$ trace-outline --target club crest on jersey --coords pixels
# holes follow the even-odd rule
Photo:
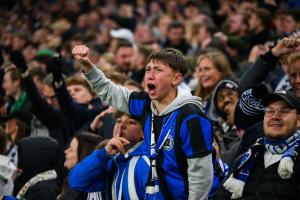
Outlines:
[[[170,135],[169,135],[165,142],[164,147],[163,146],[164,150],[169,151],[173,149],[174,143],[173,137]]]

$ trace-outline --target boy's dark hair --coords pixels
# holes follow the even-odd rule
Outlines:
[[[161,63],[165,65],[167,65],[171,68],[176,71],[179,71],[182,75],[183,77],[188,71],[188,65],[186,60],[180,51],[171,48],[167,48],[165,49],[164,49],[152,52],[148,57],[146,61],[146,65],[152,61],[155,62]]]

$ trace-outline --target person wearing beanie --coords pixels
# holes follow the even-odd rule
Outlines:
[[[234,117],[235,109],[236,105],[239,100],[240,96],[238,89],[238,85],[234,81],[225,79],[219,82],[215,89],[213,93],[212,100],[213,103],[211,104],[214,108],[214,112],[220,119],[219,126],[223,127],[222,128],[221,134],[217,135],[219,136],[220,150],[220,154],[221,158],[226,164],[231,165],[232,162],[240,144],[241,139],[239,136],[238,131],[234,123]]]
[[[299,185],[300,167],[300,159],[298,155],[299,151],[300,135],[300,101],[291,91],[279,90],[265,96],[260,102],[264,110],[263,124],[264,136],[258,139],[254,145],[250,149],[235,160],[234,167],[232,173],[223,185],[230,194],[224,199],[285,199],[299,199],[300,195]]]

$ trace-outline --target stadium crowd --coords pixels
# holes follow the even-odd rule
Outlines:
[[[228,199],[259,200],[275,199],[279,200],[300,199],[300,68],[300,0],[290,0],[109,0],[13,0],[0,2],[0,200],[94,200],[107,199],[120,200],[155,199],[224,200]]]

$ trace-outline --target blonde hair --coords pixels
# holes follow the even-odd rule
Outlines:
[[[291,53],[287,58],[287,61],[289,68],[288,72],[289,70],[289,74],[291,71],[290,71],[293,65],[296,61],[300,60],[300,52],[295,52]]]
[[[198,66],[203,59],[208,59],[212,62],[214,67],[221,73],[221,80],[228,76],[231,72],[231,67],[228,60],[224,54],[221,51],[217,50],[211,50],[209,51],[199,55],[196,62],[196,66]],[[204,101],[209,95],[210,97],[212,91],[205,90],[199,83],[195,91],[195,95],[201,97]]]

